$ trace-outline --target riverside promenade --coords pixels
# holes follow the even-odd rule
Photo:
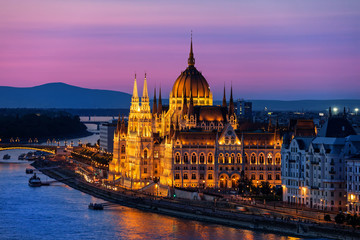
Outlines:
[[[113,190],[100,185],[87,182],[79,175],[74,172],[71,164],[62,161],[46,163],[46,167],[57,167],[55,168],[41,169],[45,167],[42,162],[38,161],[33,163],[34,168],[39,168],[42,173],[62,182],[75,189],[105,200],[114,203],[147,211],[183,218],[231,226],[237,228],[244,228],[259,231],[271,232],[294,236],[310,238],[349,239],[360,239],[360,232],[350,228],[333,224],[310,221],[300,217],[296,220],[289,218],[289,213],[281,217],[272,217],[268,215],[255,214],[255,211],[241,212],[235,209],[221,205],[215,207],[212,202],[200,201],[192,201],[178,198],[174,199],[147,195],[136,191],[123,189]],[[252,209],[258,207],[252,206],[248,207]]]

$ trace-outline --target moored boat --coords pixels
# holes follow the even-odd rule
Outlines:
[[[34,173],[34,175],[29,179],[29,183],[28,183],[30,187],[40,187],[42,184],[40,178],[36,176],[36,173]]]
[[[29,168],[26,168],[25,172],[27,173],[25,174],[32,174],[33,173],[33,169]]]
[[[104,208],[102,204],[94,203],[90,203],[88,207],[89,209],[94,210],[103,210]]]
[[[21,154],[20,156],[19,154],[18,160],[25,160],[25,154]]]
[[[3,157],[4,160],[7,160],[11,158],[12,157],[8,154],[5,154]]]

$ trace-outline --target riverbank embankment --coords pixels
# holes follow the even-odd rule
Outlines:
[[[279,233],[283,235],[287,235],[310,238],[350,239],[360,239],[359,232],[355,232],[344,228],[336,228],[317,224],[293,221],[288,221],[261,216],[251,215],[234,210],[224,209],[216,207],[210,207],[202,206],[198,204],[194,205],[185,200],[162,198],[140,194],[134,191],[126,190],[115,191],[103,188],[87,182],[74,172],[64,166],[59,166],[58,168],[46,169],[40,170],[43,174],[62,182],[75,189],[110,202],[147,211],[194,220],[230,226],[238,228],[243,228],[260,231]],[[35,162],[32,166],[41,169],[42,167],[39,162]]]

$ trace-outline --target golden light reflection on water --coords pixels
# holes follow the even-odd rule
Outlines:
[[[125,207],[116,207],[110,211],[116,221],[118,230],[121,234],[121,237],[125,239],[237,239],[256,240],[263,239],[276,240],[278,239],[283,240],[287,239],[291,240],[300,239],[291,237],[281,236],[275,234],[254,232],[250,230],[239,229],[213,224],[186,220],[154,213],[145,212],[138,210]],[[121,230],[123,229],[127,229],[126,234]]]

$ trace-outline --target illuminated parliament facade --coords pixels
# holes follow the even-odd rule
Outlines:
[[[137,81],[135,77],[129,117],[127,123],[119,118],[117,128],[114,135],[113,159],[109,166],[109,180],[114,181],[122,186],[134,189],[140,189],[155,181],[164,186],[188,188],[218,188],[227,189],[236,188],[240,177],[248,177],[256,185],[263,181],[267,181],[273,186],[281,186],[281,163],[280,150],[282,142],[278,129],[270,123],[267,131],[248,131],[240,130],[234,108],[232,88],[228,105],[224,94],[222,105],[213,106],[213,96],[208,83],[202,74],[195,68],[192,41],[188,61],[188,66],[176,80],[170,93],[168,106],[162,105],[161,88],[157,99],[155,89],[152,110],[150,106],[146,75],[144,81],[141,100],[138,94]]]

